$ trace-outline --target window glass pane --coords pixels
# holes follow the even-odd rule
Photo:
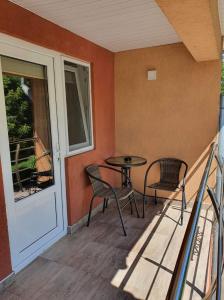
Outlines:
[[[66,92],[67,112],[68,130],[69,146],[69,150],[71,151],[85,147],[92,145],[91,126],[91,116],[90,105],[89,82],[89,68],[85,66],[74,64],[69,62],[65,62],[65,88]]]
[[[22,199],[49,187],[54,184],[53,158],[51,138],[50,113],[48,99],[48,87],[46,66],[40,65],[2,56],[0,57],[2,65],[4,90],[8,130],[12,173],[15,201]]]
[[[71,145],[78,144],[86,142],[86,138],[83,119],[80,102],[78,93],[76,80],[75,75],[75,73],[71,72],[65,71],[65,81],[66,89],[67,107],[68,123],[69,133],[68,131],[69,137],[69,144]]]

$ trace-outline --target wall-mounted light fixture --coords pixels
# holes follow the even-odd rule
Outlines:
[[[155,69],[150,69],[152,70],[148,70],[147,73],[148,80],[156,80],[157,78],[157,70]]]

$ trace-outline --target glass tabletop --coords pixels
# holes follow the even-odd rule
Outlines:
[[[128,156],[123,156],[111,157],[105,160],[107,164],[114,166],[127,168],[144,165],[145,163],[146,165],[147,161],[145,158],[137,156],[133,156],[132,155]]]

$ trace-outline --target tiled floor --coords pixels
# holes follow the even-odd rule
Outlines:
[[[15,282],[4,292],[0,295],[0,299],[20,300],[33,299],[57,299],[94,300],[139,299],[164,300],[166,295],[182,239],[190,213],[190,208],[185,212],[184,225],[180,227],[178,223],[180,215],[180,208],[178,204],[169,201],[161,202],[157,206],[148,203],[145,220],[130,214],[129,207],[124,213],[128,237],[123,236],[118,216],[114,204],[110,206],[104,214],[100,213],[93,218],[89,228],[83,227],[75,235],[65,237],[47,251],[24,270],[17,274]],[[198,238],[203,246],[195,254],[191,263],[184,299],[201,299],[205,288],[205,276],[211,227],[212,212],[203,210],[200,220]]]

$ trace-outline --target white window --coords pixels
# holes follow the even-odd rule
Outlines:
[[[92,108],[91,94],[90,69],[90,65],[83,63],[65,59],[64,62],[65,93],[66,98],[67,120],[67,144],[68,154],[76,154],[90,150],[94,147],[93,143]]]

